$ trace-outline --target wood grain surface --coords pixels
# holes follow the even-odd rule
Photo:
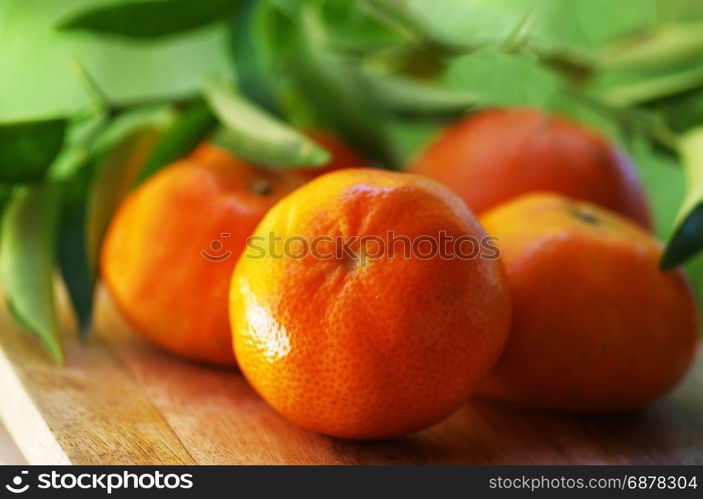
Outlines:
[[[70,333],[65,333],[66,365],[55,366],[34,338],[15,329],[4,311],[0,312],[0,416],[30,464],[408,464],[606,464],[649,463],[656,464],[703,463],[703,354],[682,384],[665,399],[636,414],[608,417],[572,417],[522,410],[478,400],[470,402],[441,424],[399,440],[378,443],[341,441],[301,429],[276,414],[252,390],[236,370],[215,368],[182,361],[149,345],[134,335],[121,319],[104,292],[100,292],[94,337],[83,345]],[[66,317],[66,331],[71,330],[70,318]]]

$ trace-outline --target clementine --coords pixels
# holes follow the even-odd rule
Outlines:
[[[338,437],[360,439],[381,439],[401,435],[436,423],[460,407],[493,364],[505,342],[510,313],[509,300],[499,261],[486,258],[462,258],[458,252],[440,254],[432,249],[432,241],[441,238],[482,238],[485,233],[461,200],[438,182],[415,175],[373,170],[348,169],[321,176],[281,200],[263,219],[238,263],[231,282],[230,313],[236,356],[241,370],[259,394],[288,419],[304,427]],[[407,251],[409,242],[424,239],[428,246]]]
[[[417,158],[410,168],[413,172],[427,175],[451,186],[475,213],[479,214],[518,195],[536,191],[549,191],[597,204],[630,217],[645,228],[651,228],[651,219],[647,201],[631,161],[602,136],[566,118],[533,109],[495,109],[477,113],[449,127]]]
[[[309,180],[314,173],[267,171],[239,160],[223,149],[204,143],[192,156],[162,170],[130,194],[118,210],[107,233],[101,256],[101,268],[103,279],[120,311],[135,330],[148,340],[172,352],[192,359],[222,364],[234,364],[227,308],[227,299],[232,271],[248,237],[270,207],[281,198]],[[357,160],[351,152],[342,158]]]
[[[505,350],[481,391],[488,396],[523,406],[579,413],[607,413],[637,409],[662,396],[682,378],[692,360],[699,328],[695,300],[682,272],[664,272],[657,267],[662,248],[649,234],[627,219],[589,203],[573,201],[553,194],[538,193],[521,197],[486,213],[480,220],[489,233],[498,237],[513,303],[513,324]]]

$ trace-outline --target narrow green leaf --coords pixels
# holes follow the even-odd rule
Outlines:
[[[90,330],[92,321],[94,289],[96,276],[95,268],[90,261],[86,233],[86,202],[90,187],[92,169],[87,164],[69,180],[64,181],[64,193],[61,209],[60,231],[58,241],[58,255],[60,267],[79,326],[79,333],[82,339],[86,339]]]
[[[57,28],[64,30],[78,30],[109,34],[138,39],[154,39],[201,27],[224,20],[233,10],[239,0],[152,0],[138,0],[129,2],[124,2],[103,6],[97,6],[77,14],[61,22]]]
[[[63,119],[52,119],[48,120],[0,123],[0,182],[33,182],[41,180],[61,150],[66,132],[67,122]]]
[[[703,22],[691,23],[661,24],[648,30],[636,33],[618,40],[600,51],[596,59],[600,66],[607,69],[643,72],[658,72],[671,70],[692,61],[701,61],[703,48]]]
[[[300,133],[280,122],[263,111],[255,107],[237,94],[231,86],[219,81],[211,80],[205,84],[205,96],[210,107],[224,126],[214,137],[214,141],[219,145],[226,148],[238,156],[266,167],[312,167],[326,163],[330,154]]]
[[[680,70],[662,74],[644,75],[633,73],[604,73],[595,79],[591,85],[591,91],[601,99],[614,106],[625,107],[643,104],[679,94],[683,92],[699,88],[703,83],[703,64]]]
[[[111,125],[98,142],[95,157],[96,165],[91,187],[87,195],[86,210],[85,237],[87,241],[88,264],[93,271],[97,268],[98,257],[104,234],[115,210],[121,201],[135,184],[147,161],[164,132],[174,122],[173,110],[167,106],[148,109],[136,109],[122,116]]]
[[[106,126],[85,130],[77,135],[76,140],[72,145],[78,153],[73,156],[76,162],[66,174],[61,176],[64,194],[61,209],[61,227],[58,244],[59,265],[79,324],[79,333],[84,340],[90,332],[97,270],[97,257],[105,228],[118,202],[131,185],[156,141],[161,130],[169,124],[172,117],[168,107],[134,109],[120,116]]]
[[[386,74],[370,70],[363,74],[364,82],[376,101],[389,111],[417,115],[428,114],[432,115],[458,112],[466,110],[477,102],[466,95],[448,89],[438,84],[397,74]]]
[[[680,150],[686,178],[687,192],[677,217],[677,227],[667,247],[660,263],[662,268],[669,269],[681,264],[695,254],[703,249],[703,127],[699,127],[684,135],[680,142]]]
[[[3,209],[4,209],[6,203],[9,199],[11,194],[11,187],[8,185],[4,184],[0,184],[0,213],[1,215]]]
[[[97,113],[81,119],[77,119],[70,124],[63,149],[49,169],[47,176],[53,180],[61,180],[69,178],[76,174],[78,170],[82,168],[89,159],[95,146],[96,139],[108,124],[108,117],[102,113]]]
[[[297,32],[296,43],[296,57],[290,69],[295,72],[297,87],[304,90],[302,97],[311,105],[309,109],[317,124],[336,132],[366,156],[383,162],[386,167],[401,168],[385,126],[387,118],[380,106],[370,98],[368,91],[361,85],[357,61],[351,61],[342,56],[331,47],[334,34],[327,31],[328,26],[324,23],[322,9],[325,2],[320,0],[301,3],[298,13],[300,28]]]
[[[9,309],[13,316],[22,327],[40,338],[56,361],[62,361],[63,357],[59,337],[59,327],[55,303],[53,282],[60,189],[54,184],[45,184],[15,188],[3,215],[2,232],[2,247],[0,255],[0,271]]]
[[[248,0],[242,0],[239,7],[234,14],[230,32],[231,36],[231,44],[237,75],[238,85],[243,95],[270,112],[276,112],[278,105],[272,88],[276,81],[270,73],[270,60],[267,60],[267,50],[270,50],[271,40],[279,34],[270,23],[274,8],[270,1]]]
[[[137,179],[138,184],[144,181],[163,167],[170,164],[187,155],[203,140],[212,132],[218,122],[208,107],[202,102],[198,102],[183,112],[181,116],[175,119],[172,125],[166,129],[163,135],[155,145]]]

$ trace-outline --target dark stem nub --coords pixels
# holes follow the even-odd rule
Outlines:
[[[264,196],[269,195],[273,193],[273,187],[270,182],[264,179],[255,179],[250,185],[250,190],[255,194]]]
[[[598,224],[599,220],[595,213],[587,209],[581,208],[576,208],[573,212],[576,217],[580,220],[586,223],[594,225]]]

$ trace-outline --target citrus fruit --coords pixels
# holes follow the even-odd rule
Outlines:
[[[497,236],[513,303],[513,323],[505,351],[481,391],[487,395],[523,406],[579,413],[607,413],[637,409],[662,396],[682,378],[692,360],[699,328],[695,302],[684,275],[679,271],[665,272],[657,268],[662,249],[654,238],[630,220],[589,203],[573,201],[556,195],[535,193],[521,197],[487,212],[480,220],[490,234]]]
[[[411,165],[411,171],[432,177],[448,185],[478,214],[522,194],[537,191],[548,191],[597,204],[631,218],[644,227],[649,228],[651,224],[648,205],[636,172],[630,160],[602,136],[566,118],[533,109],[495,109],[477,113],[447,128]]]
[[[460,199],[436,181],[415,175],[374,170],[347,169],[323,175],[290,194],[270,210],[253,235],[234,272],[230,298],[230,315],[238,365],[257,392],[285,417],[304,427],[341,438],[382,439],[412,432],[442,420],[462,404],[495,361],[504,344],[510,316],[509,301],[499,261],[452,250],[439,254],[431,243],[442,238],[481,240],[486,234]]]
[[[248,237],[264,215],[274,203],[313,177],[314,173],[264,170],[239,160],[223,149],[205,143],[190,157],[163,169],[131,193],[120,206],[107,232],[101,256],[101,271],[105,282],[118,308],[133,328],[146,339],[176,354],[192,359],[221,364],[234,364],[227,308],[227,299],[232,271]],[[354,157],[350,151],[343,159]]]

